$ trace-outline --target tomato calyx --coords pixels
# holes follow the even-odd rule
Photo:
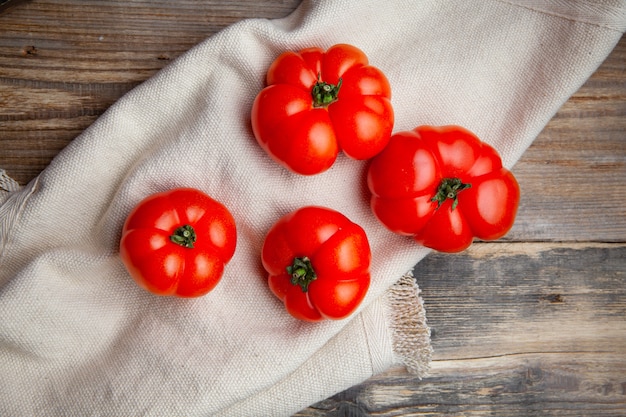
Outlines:
[[[313,106],[317,108],[322,107],[326,107],[338,100],[338,94],[342,84],[342,79],[340,78],[338,83],[335,85],[325,82],[321,80],[321,74],[318,74],[318,80],[312,89],[311,93],[313,100]]]
[[[459,178],[443,178],[438,187],[437,192],[434,197],[431,198],[431,201],[438,203],[436,210],[448,199],[454,200],[453,201],[451,209],[453,210],[457,207],[458,203],[458,193],[466,189],[471,188],[471,183],[464,184]]]
[[[286,267],[287,272],[291,275],[291,283],[294,285],[299,285],[303,292],[307,292],[309,284],[317,278],[317,276],[314,270],[310,260],[308,257],[304,256],[305,257],[295,257],[291,265]]]
[[[188,248],[194,248],[194,243],[196,242],[197,236],[195,231],[193,227],[189,225],[183,225],[175,230],[173,234],[170,236],[170,240],[174,243],[181,246]]]

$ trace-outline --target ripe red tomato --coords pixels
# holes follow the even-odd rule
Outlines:
[[[257,96],[252,107],[251,120],[254,134],[259,144],[275,161],[296,173],[307,175],[320,173],[332,166],[340,150],[353,159],[363,160],[368,159],[380,152],[387,144],[393,128],[394,115],[391,103],[391,88],[384,74],[378,69],[368,64],[368,59],[362,51],[352,45],[340,44],[330,48],[325,52],[319,48],[310,48],[295,52],[284,52],[272,63],[267,74],[267,86]]]
[[[225,206],[198,190],[187,188],[180,188],[149,196],[138,204],[128,217],[124,225],[120,245],[120,256],[128,271],[139,285],[151,292],[160,295],[171,295],[183,297],[194,297],[204,295],[213,289],[220,280],[226,263],[234,256],[236,244],[236,226],[232,216]]]
[[[271,290],[285,305],[287,311],[296,318],[307,321],[318,321],[324,319],[342,319],[352,313],[359,305],[365,296],[370,285],[370,275],[369,270],[371,258],[370,246],[364,230],[341,213],[327,208],[310,206],[302,208],[284,216],[276,222],[267,235],[262,250],[262,263],[269,275],[268,282]]]
[[[385,150],[372,159],[368,172],[368,186],[372,193],[371,206],[375,215],[387,228],[396,233],[413,236],[418,243],[442,252],[459,252],[469,247],[475,237],[485,240],[493,240],[504,236],[512,227],[517,211],[520,194],[519,186],[512,173],[502,166],[501,158],[493,147],[479,140],[474,134],[459,126],[446,126],[440,127],[422,126],[411,131],[394,134]]]

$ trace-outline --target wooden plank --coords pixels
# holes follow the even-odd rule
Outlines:
[[[476,244],[461,255],[431,254],[427,259],[416,266],[415,276],[422,289],[428,312],[428,319],[433,331],[432,339],[436,346],[435,358],[458,359],[468,357],[468,351],[475,357],[542,351],[594,351],[599,346],[626,354],[626,347],[623,343],[626,332],[626,289],[623,285],[626,279],[626,244],[562,243],[546,244],[520,243],[504,244]]]
[[[393,369],[298,413],[299,417],[324,415],[381,416],[414,415],[443,416],[622,416],[626,413],[626,301],[626,244],[582,243],[578,244],[478,243],[462,254],[452,255],[432,253],[416,267],[415,274],[422,290],[434,348],[434,359],[430,376],[421,381],[399,369]]]
[[[440,361],[433,363],[433,377],[417,382],[400,371],[391,371],[370,380],[369,384],[354,387],[341,394],[298,413],[294,416],[446,416],[482,417],[486,416],[529,417],[569,416],[574,417],[624,417],[624,387],[616,372],[625,372],[622,358],[587,354],[566,355],[543,353],[478,359],[464,362],[459,365],[454,362]]]

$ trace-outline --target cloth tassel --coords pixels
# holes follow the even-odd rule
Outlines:
[[[404,364],[408,372],[422,378],[428,375],[433,351],[430,340],[431,331],[427,324],[426,313],[423,300],[420,296],[421,291],[411,271],[409,271],[400,278],[386,293],[386,312],[390,325],[393,350],[399,362]]]

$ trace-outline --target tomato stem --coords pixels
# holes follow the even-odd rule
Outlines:
[[[188,225],[184,225],[176,229],[172,235],[170,236],[170,240],[174,243],[187,248],[194,248],[194,244],[197,238],[195,231],[192,226]]]
[[[307,292],[309,284],[317,278],[316,274],[309,258],[305,256],[306,257],[298,257],[294,258],[292,265],[286,267],[287,272],[291,275],[291,283],[294,285],[299,285],[303,292]]]
[[[448,199],[452,199],[453,201],[451,209],[453,210],[457,207],[458,203],[458,193],[466,189],[471,188],[471,184],[464,184],[460,179],[456,178],[444,178],[441,182],[434,197],[431,198],[431,201],[438,202],[437,209]]]
[[[311,93],[313,100],[313,107],[326,107],[338,100],[338,94],[342,84],[342,79],[340,78],[338,83],[336,86],[332,84],[321,81],[321,74],[318,74],[318,80],[314,86]]]

